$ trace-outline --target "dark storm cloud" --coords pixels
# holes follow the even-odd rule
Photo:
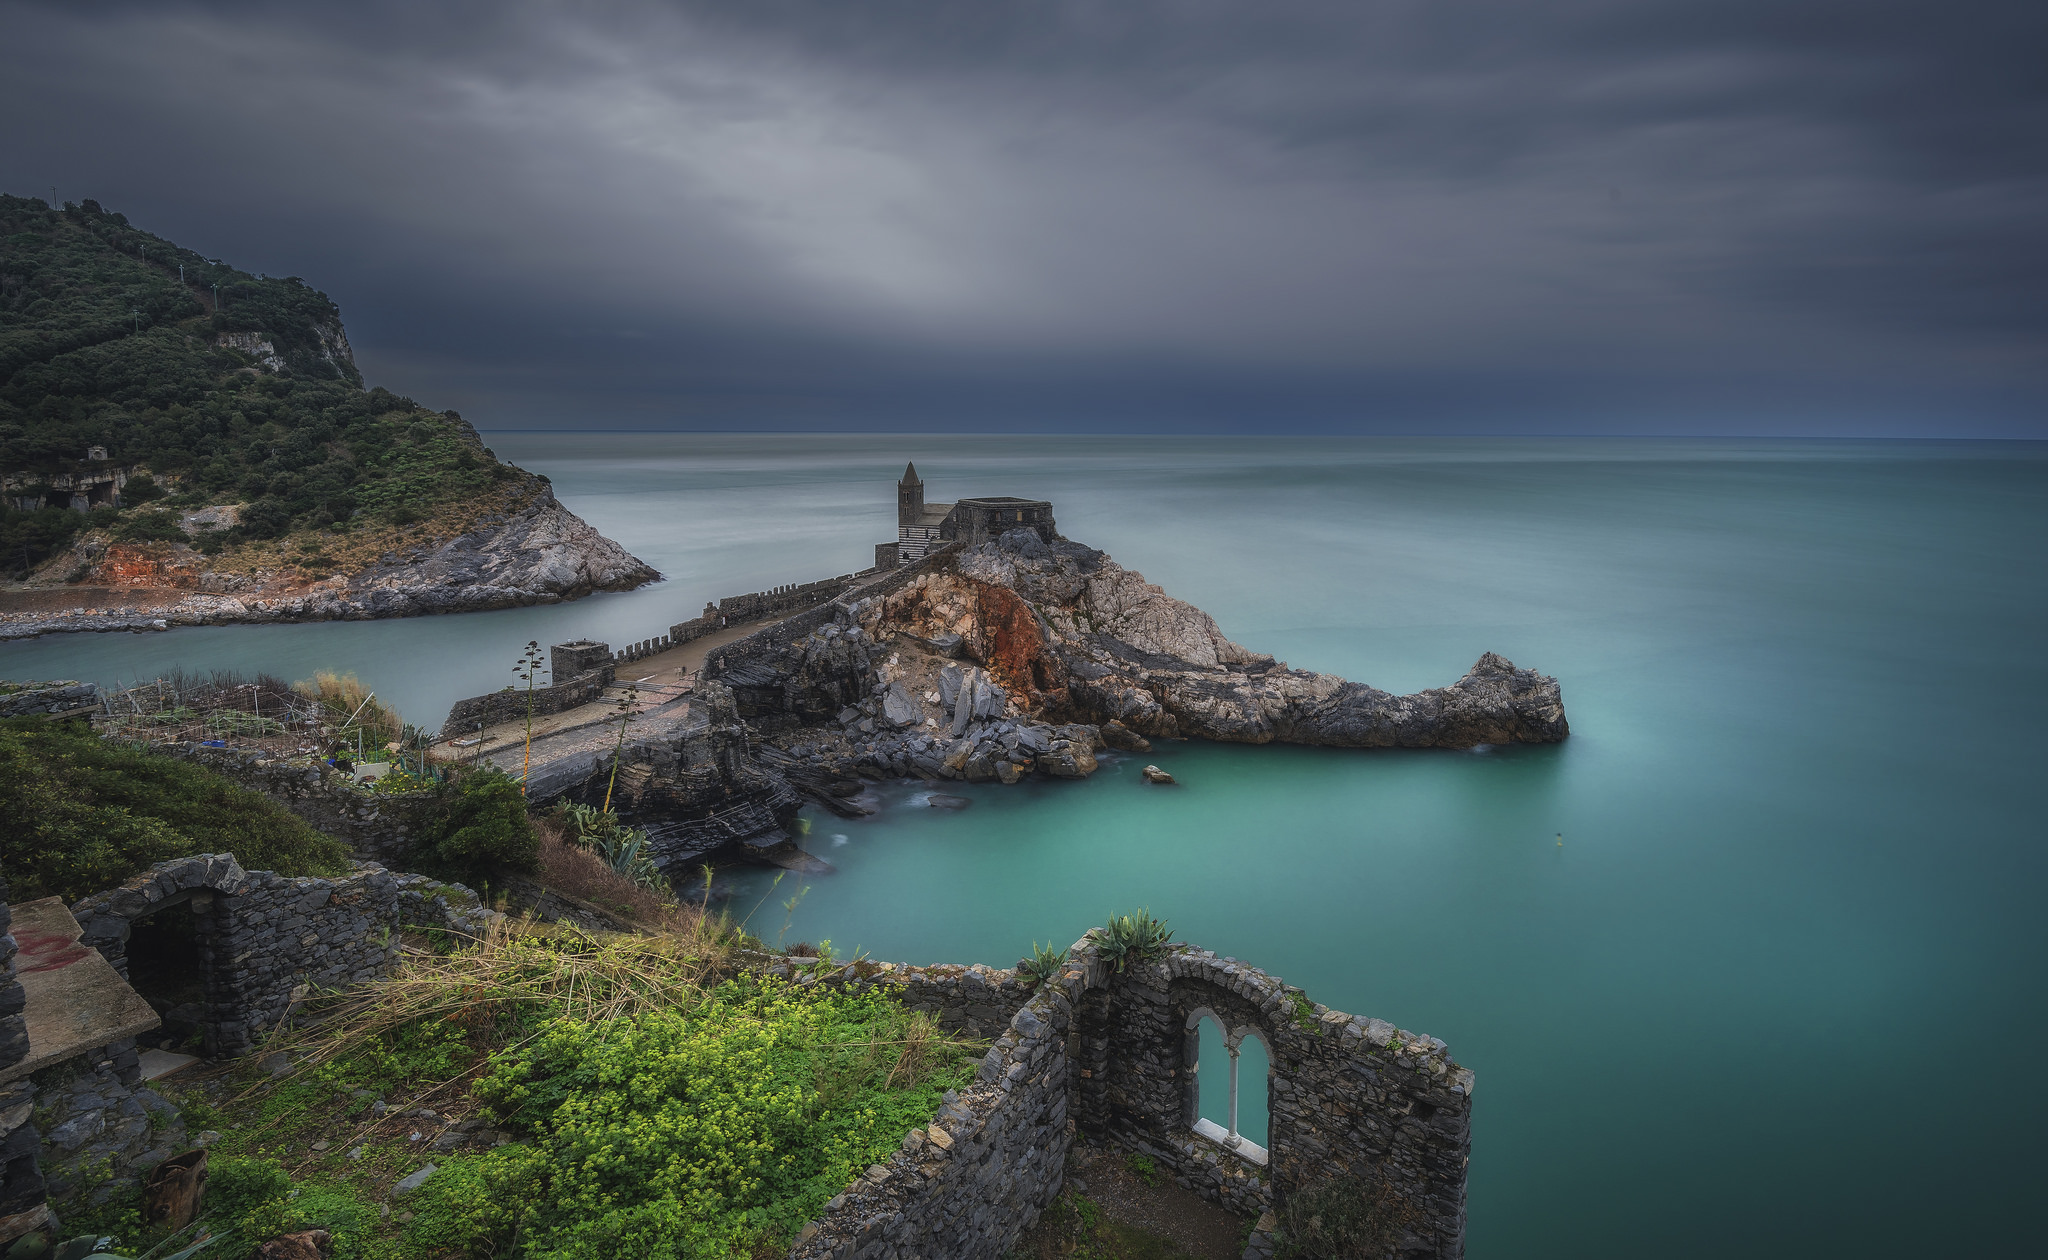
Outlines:
[[[2048,93],[2039,67],[2048,11],[2038,4],[1817,2],[1051,3],[753,0],[739,5],[0,5],[1,180],[11,192],[95,198],[170,236],[270,272],[303,274],[341,301],[370,375],[493,423],[1117,425],[2040,432],[2048,384]]]

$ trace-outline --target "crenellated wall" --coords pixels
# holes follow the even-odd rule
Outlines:
[[[523,719],[530,712],[535,716],[551,715],[598,700],[613,678],[613,666],[608,664],[595,670],[533,690],[509,689],[456,701],[441,729],[441,737],[451,739],[473,734],[480,728]]]
[[[672,626],[668,637],[671,646],[686,643],[724,627],[810,609],[838,596],[862,574],[848,574],[833,578],[777,587],[764,591],[720,599],[716,604],[707,604],[701,616]]]

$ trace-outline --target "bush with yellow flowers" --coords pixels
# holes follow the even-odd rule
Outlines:
[[[762,1244],[783,1243],[865,1168],[888,1157],[908,1130],[930,1118],[946,1089],[965,1083],[976,1052],[879,992],[852,994],[745,976],[716,986],[701,1003],[601,1021],[554,1019],[520,1047],[499,1053],[472,1090],[522,1141],[445,1163],[419,1192],[407,1242],[420,1255],[520,1255],[536,1260],[595,1260],[620,1256],[745,1257]]]

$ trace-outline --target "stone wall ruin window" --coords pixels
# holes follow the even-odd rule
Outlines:
[[[1189,1127],[1198,1135],[1226,1147],[1254,1164],[1267,1164],[1270,1075],[1270,1056],[1263,1033],[1251,1028],[1227,1029],[1221,1018],[1203,1007],[1187,1016],[1186,1058],[1190,1079]]]

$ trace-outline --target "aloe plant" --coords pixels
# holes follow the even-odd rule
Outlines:
[[[1145,961],[1158,955],[1172,939],[1174,933],[1166,927],[1166,920],[1153,918],[1147,910],[1142,909],[1134,914],[1112,916],[1104,927],[1096,930],[1097,950],[1099,957],[1121,973],[1131,964]]]
[[[1019,970],[1021,979],[1033,987],[1042,984],[1056,976],[1067,961],[1068,951],[1064,949],[1055,950],[1050,944],[1042,947],[1033,940],[1033,955],[1020,961]]]

